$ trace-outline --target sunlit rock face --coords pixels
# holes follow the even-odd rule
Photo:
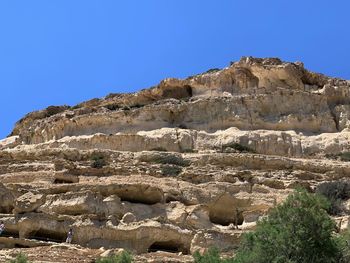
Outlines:
[[[254,228],[257,221],[268,214],[269,210],[284,199],[294,188],[302,186],[312,192],[321,182],[348,178],[350,171],[350,164],[335,157],[350,151],[349,110],[350,82],[307,71],[301,62],[290,63],[274,58],[244,58],[223,69],[211,69],[204,73],[184,79],[165,79],[157,86],[130,94],[110,94],[104,98],[87,101],[75,106],[52,106],[40,111],[29,113],[17,123],[10,137],[0,140],[0,220],[6,223],[5,235],[0,238],[0,248],[55,246],[65,240],[68,229],[73,228],[73,242],[95,256],[107,249],[125,248],[139,255],[136,259],[143,263],[148,254],[157,262],[158,255],[175,255],[171,262],[187,262],[189,254],[216,246],[224,252],[231,252],[236,249],[243,233]],[[346,227],[348,221],[343,218],[340,228]]]

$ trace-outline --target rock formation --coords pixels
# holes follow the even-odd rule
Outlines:
[[[165,79],[157,86],[129,94],[111,94],[101,99],[95,99],[73,106],[51,106],[46,109],[28,114],[17,123],[11,135],[0,142],[0,218],[6,225],[5,235],[0,238],[0,249],[29,248],[36,252],[37,247],[49,246],[53,252],[60,248],[68,253],[78,253],[71,247],[62,249],[57,243],[63,242],[69,229],[74,229],[73,243],[79,245],[75,248],[94,258],[108,249],[122,248],[133,252],[139,262],[165,262],[191,262],[189,255],[197,250],[203,251],[212,246],[219,247],[224,253],[234,251],[243,233],[254,228],[256,222],[295,188],[301,186],[313,192],[318,183],[346,178],[350,175],[350,163],[335,158],[350,151],[350,81],[332,78],[306,70],[301,62],[288,63],[275,58],[265,59],[245,57],[223,69],[214,69],[186,79]],[[348,221],[344,216],[341,227],[347,227]]]

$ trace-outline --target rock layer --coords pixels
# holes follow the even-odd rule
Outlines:
[[[256,222],[280,202],[295,188],[300,186],[312,191],[322,182],[349,178],[350,164],[334,157],[350,151],[349,138],[349,81],[331,78],[306,70],[302,63],[287,63],[275,58],[262,59],[245,57],[226,68],[213,70],[185,79],[166,79],[157,86],[131,94],[111,94],[101,99],[94,99],[75,106],[53,106],[41,111],[30,113],[18,122],[10,137],[0,141],[0,218],[6,225],[5,236],[0,238],[0,246],[9,248],[47,246],[64,241],[69,228],[74,229],[73,243],[98,256],[97,248],[111,249],[122,248],[132,251],[140,262],[151,255],[156,262],[163,262],[159,255],[175,262],[191,260],[184,255],[213,246],[219,247],[224,252],[232,252],[238,245],[243,233],[255,227]],[[348,221],[343,218],[341,228],[347,227]]]

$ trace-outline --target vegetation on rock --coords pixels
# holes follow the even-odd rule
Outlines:
[[[343,214],[346,209],[345,209],[343,204],[342,201],[350,198],[350,184],[349,182],[341,181],[335,181],[331,182],[325,182],[318,185],[316,189],[316,192],[324,196],[329,200],[330,204],[328,211],[331,215],[339,215]]]
[[[195,262],[202,263],[218,263],[222,262],[247,263],[302,263],[347,262],[350,256],[349,251],[349,234],[338,237],[333,237],[336,230],[335,222],[331,219],[327,213],[329,206],[328,201],[322,196],[308,193],[304,190],[300,189],[289,195],[285,202],[273,209],[267,218],[265,218],[258,222],[256,230],[246,234],[235,257],[230,259],[221,259],[217,250],[210,250],[202,256],[197,252],[194,256]]]
[[[91,157],[91,167],[94,168],[100,169],[101,168],[105,166],[106,165],[106,161],[104,156],[102,155],[96,154]]]
[[[96,263],[130,263],[133,261],[133,257],[132,256],[129,252],[125,251],[122,252],[122,253],[118,255],[114,255],[107,257],[101,258],[96,261]]]
[[[28,260],[27,256],[25,254],[21,253],[17,254],[16,258],[8,262],[11,263],[31,263]]]

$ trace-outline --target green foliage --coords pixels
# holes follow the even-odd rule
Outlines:
[[[152,160],[156,163],[165,164],[171,164],[181,166],[189,166],[190,164],[190,162],[189,161],[184,159],[180,156],[178,156],[170,154],[161,154],[157,156]]]
[[[129,252],[123,251],[122,253],[118,255],[114,255],[107,257],[98,259],[96,262],[97,263],[130,263],[133,261],[133,257],[132,256]]]
[[[9,261],[9,263],[29,263],[27,256],[21,252],[18,254],[17,254],[16,258],[12,260]]]
[[[346,162],[350,161],[350,152],[341,152],[343,153],[333,154],[326,154],[326,156],[327,158],[340,160]]]
[[[176,165],[166,164],[161,166],[162,175],[167,176],[177,176],[181,173],[183,168]]]
[[[342,258],[340,262],[341,263],[350,263],[350,229],[346,229],[348,230],[346,231],[339,236],[337,240],[338,242],[338,246],[340,247],[342,254]]]
[[[255,151],[249,147],[238,143],[232,143],[228,144],[222,145],[222,152],[231,152],[232,150],[234,151],[243,152],[247,152],[254,153]]]
[[[342,162],[343,161],[350,161],[350,152],[342,152],[344,153],[340,153],[339,156]]]
[[[339,215],[343,213],[345,209],[342,203],[342,200],[346,200],[350,198],[350,184],[349,182],[341,181],[335,181],[331,182],[325,182],[318,185],[316,189],[316,192],[326,197],[329,201],[331,205],[330,206],[328,210],[328,212],[332,215]]]
[[[193,254],[194,262],[197,263],[234,263],[234,259],[231,258],[223,259],[220,258],[219,250],[215,248],[210,248],[207,252],[202,255],[197,251]]]
[[[245,235],[234,262],[239,263],[311,263],[332,263],[340,262],[341,256],[341,250],[336,239],[332,235],[336,228],[335,222],[329,217],[326,211],[329,207],[327,200],[321,196],[307,193],[305,190],[297,190],[289,196],[284,203],[273,209],[268,217],[258,222],[255,232],[249,233]]]
[[[213,68],[208,70],[203,74],[209,73],[213,73],[217,72],[221,70],[220,68]]]
[[[100,169],[100,168],[104,167],[107,163],[104,156],[99,154],[95,154],[91,156],[91,167],[94,168]]]

